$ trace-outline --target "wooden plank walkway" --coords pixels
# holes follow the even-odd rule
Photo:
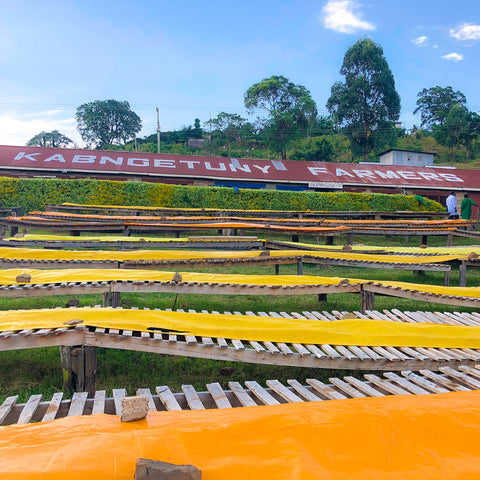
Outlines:
[[[33,329],[0,332],[0,351],[15,350],[55,346],[77,346],[110,348],[217,360],[312,368],[391,371],[428,369],[437,370],[443,366],[457,367],[461,365],[474,365],[480,362],[480,349],[462,349],[378,346],[345,346],[341,345],[284,343],[230,338],[215,338],[186,335],[173,335],[168,332],[155,331],[147,332],[89,327],[77,325],[71,328],[49,329]],[[413,312],[394,310],[351,312],[308,311],[287,313],[283,312],[246,312],[247,315],[269,316],[280,318],[298,318],[300,328],[302,319],[310,319],[322,321],[333,321],[346,317],[366,318],[408,323],[425,323],[480,326],[480,314],[473,313],[429,312],[419,311]],[[240,315],[240,312],[224,312],[228,315]],[[188,310],[193,314],[195,310]]]
[[[460,366],[457,371],[449,367],[440,367],[440,373],[425,369],[418,373],[406,370],[397,373],[387,372],[382,375],[367,374],[360,378],[349,375],[342,378],[330,377],[328,385],[316,379],[306,379],[305,384],[295,379],[288,380],[285,384],[275,379],[267,380],[264,386],[255,381],[245,381],[244,386],[237,382],[228,382],[228,388],[223,387],[220,382],[208,383],[204,391],[198,391],[191,385],[182,385],[181,392],[173,393],[168,386],[156,386],[154,394],[147,388],[140,388],[135,392],[127,392],[124,388],[114,389],[111,397],[107,398],[104,390],[98,391],[89,399],[86,393],[75,393],[71,399],[63,399],[63,392],[55,393],[51,399],[42,401],[42,395],[32,395],[27,402],[20,404],[16,395],[7,397],[0,406],[0,425],[5,425],[48,421],[68,416],[90,415],[100,413],[115,415],[121,415],[121,399],[128,395],[142,395],[147,397],[150,411],[196,410],[201,409],[237,408],[288,403],[336,400],[394,395],[425,395],[461,391],[480,390],[480,365],[475,367],[467,366]]]

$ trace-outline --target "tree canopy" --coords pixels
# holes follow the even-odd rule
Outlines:
[[[77,109],[76,114],[76,118],[78,125],[78,129],[84,141],[95,146],[100,147],[117,144],[123,144],[134,137],[142,129],[142,123],[140,117],[130,109],[130,104],[126,101],[111,100],[98,100],[80,105]]]
[[[36,135],[27,142],[25,146],[55,147],[64,147],[74,142],[69,138],[62,134],[57,130],[53,130],[55,131],[47,132],[43,131]]]
[[[244,103],[247,110],[250,114],[258,110],[266,112],[266,117],[257,119],[262,127],[265,138],[271,149],[281,154],[283,159],[286,159],[286,150],[289,143],[300,136],[306,136],[314,122],[317,114],[317,109],[309,91],[303,86],[294,84],[282,76],[273,76],[250,87],[244,95]]]
[[[430,129],[436,125],[444,125],[451,110],[456,104],[465,107],[466,103],[466,97],[461,91],[453,91],[452,87],[448,86],[444,88],[437,86],[431,88],[425,89],[418,93],[417,107],[413,113],[416,114],[420,111],[421,119],[421,126]]]
[[[337,126],[343,127],[351,139],[363,148],[364,160],[368,160],[368,151],[373,145],[372,133],[381,126],[382,130],[393,128],[393,122],[398,120],[400,113],[400,98],[395,88],[395,83],[393,75],[384,56],[382,47],[368,38],[360,40],[347,50],[340,72],[345,78],[344,82],[337,82],[332,86],[331,95],[327,103],[327,108],[332,115]]]

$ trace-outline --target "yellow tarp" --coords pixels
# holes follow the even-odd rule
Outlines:
[[[241,480],[248,479],[296,480],[477,480],[480,476],[480,391],[416,396],[395,396],[216,410],[156,412],[149,413],[145,420],[122,424],[117,416],[100,415],[64,418],[46,423],[0,427],[0,477],[5,480],[82,480],[86,479],[133,480],[137,458],[147,458],[177,464],[192,464],[201,470],[203,480]]]
[[[127,310],[107,308],[81,308],[77,309],[33,310],[0,312],[0,331],[15,331],[31,328],[62,328],[68,322],[74,320],[82,320],[84,325],[105,328],[146,331],[173,330],[180,333],[217,338],[222,338],[293,343],[345,345],[376,346],[459,348],[480,348],[480,327],[474,326],[443,325],[424,323],[406,323],[364,319],[349,319],[334,321],[301,320],[259,316],[172,312],[153,310]]]
[[[172,280],[175,272],[152,270],[106,269],[77,269],[39,270],[23,268],[25,269],[16,269],[0,270],[0,285],[9,285],[18,284],[16,277],[22,273],[29,274],[31,278],[30,282],[21,281],[21,284],[29,283],[34,284],[49,283],[111,281],[130,280],[167,282]],[[325,277],[301,275],[256,275],[222,274],[187,272],[181,272],[183,282],[189,282],[243,285],[247,284],[254,285],[337,285],[345,277]],[[399,287],[404,290],[411,290],[442,295],[451,295],[465,297],[480,298],[480,287],[449,287],[443,286],[390,281],[386,280],[369,280],[349,278],[349,284],[355,284],[376,283],[385,286]]]
[[[78,251],[0,247],[0,258],[13,259],[58,260],[152,260],[158,260],[216,258],[232,258],[259,257],[263,251],[217,251],[156,250],[114,251]],[[460,255],[415,256],[411,257],[396,255],[382,255],[364,254],[338,251],[332,252],[327,251],[317,252],[305,250],[275,250],[269,251],[271,257],[288,256],[309,256],[335,259],[393,263],[410,263],[414,264],[431,263],[441,263],[467,257],[468,253],[464,252]]]

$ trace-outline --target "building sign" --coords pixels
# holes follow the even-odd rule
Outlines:
[[[86,173],[119,174],[133,176],[177,177],[202,178],[218,180],[235,180],[261,182],[306,184],[312,188],[338,189],[344,186],[363,186],[370,185],[392,187],[408,187],[480,189],[480,173],[476,171],[374,164],[367,165],[315,162],[243,159],[216,157],[110,151],[84,150],[31,147],[0,146],[0,170],[34,170],[49,174],[54,172],[63,173]]]

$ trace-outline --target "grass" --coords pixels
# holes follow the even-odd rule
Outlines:
[[[133,394],[137,388],[151,388],[160,385],[169,385],[172,390],[178,391],[182,384],[191,384],[198,390],[204,390],[207,383],[219,381],[225,389],[229,381],[257,380],[261,383],[268,379],[278,379],[284,382],[291,377],[302,381],[306,378],[316,378],[327,382],[329,377],[346,375],[344,371],[335,371],[216,361],[100,348],[98,352],[98,376],[97,389],[126,388],[129,394]],[[316,295],[290,296],[179,295],[177,299],[174,294],[122,294],[121,306],[125,308],[176,308],[213,311],[262,311],[291,312],[332,310],[347,311],[359,310],[359,297],[355,294],[345,294],[329,295],[325,302],[319,302]],[[53,348],[0,352],[0,403],[9,395],[18,394],[20,402],[24,402],[30,395],[40,393],[48,400],[54,392],[63,391],[59,349]],[[410,271],[340,267],[322,267],[304,264],[304,275],[332,276],[378,280],[390,280],[443,285],[443,272],[430,272],[418,275]],[[21,298],[0,298],[0,310],[50,308],[63,307],[72,296]],[[376,309],[461,311],[470,311],[473,309],[444,305],[435,305],[403,299],[376,296]],[[262,274],[274,275],[274,266],[237,266],[226,269],[221,267],[193,270],[213,273]],[[380,238],[367,236],[364,243],[382,245],[418,245],[418,239],[410,239],[410,244],[402,237]],[[101,295],[85,295],[79,297],[81,307],[102,304]],[[474,269],[469,271],[467,278],[469,286],[480,285],[480,272]],[[296,274],[296,265],[281,265],[280,274]],[[430,245],[445,245],[445,238],[432,237]],[[451,271],[451,285],[458,285],[458,271]],[[455,245],[469,245],[469,239],[455,239]],[[313,237],[304,239],[314,244]],[[336,239],[336,243],[341,244],[341,239]],[[363,372],[354,372],[357,376]]]

